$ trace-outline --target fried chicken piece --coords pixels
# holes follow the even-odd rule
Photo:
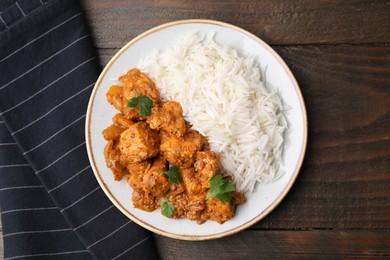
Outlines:
[[[185,193],[181,193],[173,195],[172,195],[168,197],[169,202],[173,204],[175,208],[172,218],[181,218],[185,216],[188,211],[188,195]]]
[[[138,191],[143,192],[143,184],[142,180],[143,176],[143,172],[134,172],[128,175],[127,181],[130,186],[134,191]]]
[[[195,195],[203,192],[204,194],[204,190],[201,185],[198,179],[198,177],[193,167],[189,168],[180,168],[180,173],[182,178],[183,184],[186,190],[189,195]]]
[[[203,214],[206,207],[205,195],[203,194],[199,194],[201,195],[195,195],[189,196],[188,205],[188,210],[186,214],[186,217],[191,220],[197,220],[197,223],[200,224],[204,223],[207,219],[207,215]]]
[[[140,118],[137,107],[131,108],[127,106],[128,101],[133,98],[139,96],[148,96],[152,101],[154,106],[158,105],[159,99],[159,93],[153,82],[144,74],[138,69],[132,69],[118,79],[123,85],[123,92],[122,101],[123,113],[126,118],[131,119],[136,119]]]
[[[154,163],[150,166],[150,160],[141,162],[141,163],[132,164],[133,167],[140,166],[137,171],[130,172],[128,179],[128,184],[134,189],[146,194],[150,194],[156,197],[161,197],[167,193],[170,189],[170,184],[168,180],[167,176],[162,173],[167,170],[166,161],[163,157],[158,157],[152,162]],[[144,163],[147,163],[149,166],[144,168]]]
[[[185,191],[185,187],[184,187],[183,183],[177,184],[173,184],[171,183],[169,192],[168,196],[174,196],[178,194],[183,193]]]
[[[203,188],[210,188],[209,182],[210,178],[216,175],[218,170],[218,159],[216,155],[211,151],[199,151],[196,153],[196,157],[194,167],[198,174],[198,179]]]
[[[120,154],[118,150],[117,151],[117,146],[115,142],[111,139],[107,144],[104,149],[104,155],[107,167],[109,167],[112,171],[114,175],[114,179],[117,181],[121,180],[126,174],[126,170],[120,162]]]
[[[121,113],[117,113],[112,119],[113,124],[106,128],[102,133],[104,138],[109,141],[110,140],[115,140],[115,141],[119,140],[119,138],[122,132],[123,132],[129,127],[135,123],[130,120],[126,119]]]
[[[246,202],[246,198],[245,195],[240,192],[236,191],[233,191],[232,194],[233,203],[234,205],[238,205],[242,204]]]
[[[141,190],[134,190],[132,193],[132,201],[135,208],[138,208],[142,210],[150,212],[153,211],[160,206],[159,199],[150,194],[148,194],[144,192]]]
[[[110,104],[114,106],[115,109],[122,112],[123,110],[123,87],[116,85],[114,85],[110,87],[106,94],[106,98]]]
[[[193,165],[195,160],[195,155],[197,151],[201,150],[203,146],[206,142],[206,139],[195,130],[189,130],[182,138],[178,138],[174,135],[170,135],[169,137],[165,137],[160,146],[160,150],[164,157],[173,165],[180,167],[187,168]]]
[[[119,113],[112,118],[112,120],[113,124],[119,127],[127,128],[134,124],[134,122],[126,118],[123,114]]]
[[[150,128],[158,130],[162,130],[170,134],[174,135],[178,138],[182,137],[186,131],[186,124],[184,119],[182,115],[183,111],[180,103],[173,101],[167,101],[162,103],[162,105],[153,109],[151,115],[147,118],[147,122],[150,126]]]
[[[103,136],[107,141],[112,140],[118,141],[120,136],[125,129],[126,128],[120,127],[119,127],[116,125],[113,124],[111,125],[102,131]]]
[[[205,190],[200,183],[198,179],[198,174],[192,166],[191,168],[180,168],[180,173],[182,177],[182,182],[188,195],[188,204],[186,210],[187,210],[184,216],[191,220],[197,220],[199,224],[205,222],[208,218],[203,216],[203,212],[206,206],[205,201],[206,194]]]
[[[187,141],[192,142],[196,145],[198,151],[202,150],[205,145],[207,145],[208,142],[207,142],[206,138],[197,131],[192,129],[186,132],[185,137],[185,138]]]
[[[119,141],[118,148],[121,153],[121,162],[128,163],[135,163],[140,162],[157,155],[159,151],[159,137],[158,132],[149,128],[145,122],[139,122],[132,125],[125,131],[121,135]]]
[[[132,163],[126,164],[126,168],[129,174],[133,174],[132,173],[136,174],[140,173],[142,174],[146,172],[146,171],[150,169],[152,162],[150,159],[136,163]]]
[[[157,197],[161,197],[165,195],[170,189],[170,182],[169,182],[167,177],[163,172],[167,170],[166,160],[162,157],[159,157],[154,160],[152,167],[149,170],[145,172],[142,179],[143,189],[145,193],[149,193]]]
[[[215,221],[220,224],[222,224],[233,217],[234,215],[234,211],[235,207],[230,203],[223,203],[219,201],[219,200],[215,198],[211,198],[206,201],[206,210],[207,214],[211,220]]]

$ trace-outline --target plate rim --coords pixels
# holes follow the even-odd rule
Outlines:
[[[106,195],[115,206],[127,217],[141,226],[157,234],[176,239],[195,241],[200,240],[206,240],[215,239],[232,235],[246,229],[261,220],[276,208],[286,196],[295,182],[300,171],[304,160],[307,148],[308,127],[307,114],[304,100],[298,84],[293,74],[288,66],[275,50],[257,36],[235,25],[229,23],[208,19],[186,19],[169,22],[159,25],[149,29],[134,38],[125,44],[110,60],[104,67],[95,83],[88,103],[85,122],[85,130],[87,154],[94,174],[100,186]],[[292,82],[296,93],[298,97],[303,120],[303,137],[299,159],[296,164],[293,172],[287,184],[271,204],[255,217],[240,225],[229,230],[208,235],[189,235],[172,233],[158,228],[145,222],[132,214],[124,208],[120,202],[115,198],[101,176],[96,164],[92,149],[91,130],[90,125],[94,101],[99,87],[103,79],[116,60],[128,49],[136,43],[149,35],[166,28],[185,24],[209,24],[229,28],[239,32],[254,40],[267,50],[279,63],[283,68]]]

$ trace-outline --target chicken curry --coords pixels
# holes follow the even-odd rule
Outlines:
[[[108,142],[104,150],[106,163],[113,173],[115,180],[119,181],[125,178],[133,190],[132,199],[134,207],[149,212],[161,207],[162,214],[171,218],[187,218],[200,224],[210,219],[221,224],[230,219],[234,216],[236,206],[245,202],[246,198],[242,193],[235,191],[234,184],[228,179],[222,176],[223,170],[219,163],[217,155],[208,148],[208,143],[205,137],[191,127],[189,123],[184,120],[181,104],[174,101],[161,101],[158,90],[153,82],[138,69],[132,69],[118,79],[124,86],[112,85],[106,94],[107,101],[119,111],[112,119],[112,124],[103,131],[103,136]]]

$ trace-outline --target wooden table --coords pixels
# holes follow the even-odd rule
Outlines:
[[[145,31],[160,24],[181,19],[201,18],[218,20],[236,25],[258,36],[274,48],[290,67],[300,86],[306,104],[309,124],[309,134],[306,158],[297,180],[290,192],[278,207],[264,219],[248,229],[235,235],[217,240],[199,242],[181,241],[155,235],[161,259],[222,259],[287,258],[330,259],[347,257],[390,258],[390,1],[381,0],[373,1],[315,1],[291,0],[199,1],[171,0],[157,1],[140,0],[130,1],[82,0],[100,58],[103,66],[125,43]]]

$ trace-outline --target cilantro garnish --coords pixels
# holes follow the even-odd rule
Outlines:
[[[163,172],[164,174],[168,176],[169,181],[174,184],[180,184],[182,180],[179,170],[180,169],[176,166],[172,166],[168,171]]]
[[[174,205],[168,201],[164,201],[162,204],[161,209],[161,213],[165,216],[169,218],[171,218],[173,216],[175,209]]]
[[[127,104],[128,107],[134,107],[138,105],[139,99],[138,97],[134,97],[130,99]]]
[[[130,99],[127,104],[128,107],[135,107],[139,104],[140,104],[139,111],[138,109],[139,115],[144,117],[150,115],[153,102],[152,101],[148,96],[138,96]]]
[[[232,196],[231,192],[235,190],[235,185],[231,182],[229,180],[223,179],[222,175],[217,175],[210,178],[209,182],[210,186],[210,190],[206,198],[207,199],[211,198],[215,198],[219,200],[223,203],[229,202],[230,201]]]

